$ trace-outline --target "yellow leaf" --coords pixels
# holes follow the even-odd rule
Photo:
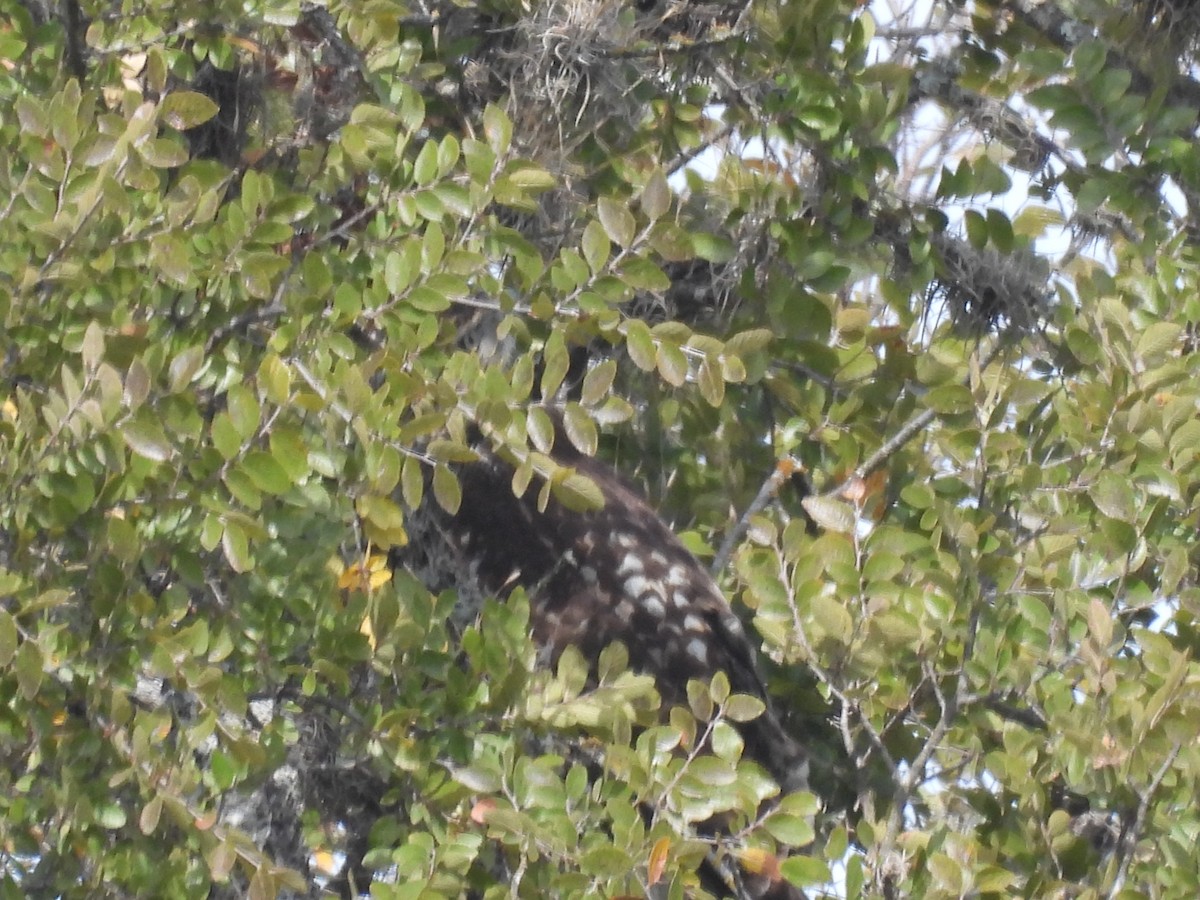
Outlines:
[[[668,858],[671,842],[669,838],[663,837],[656,842],[649,855],[647,880],[650,885],[656,884],[661,880]]]
[[[360,563],[354,563],[344,568],[338,580],[338,588],[341,590],[354,590],[362,584],[363,578],[362,567]]]
[[[340,572],[337,584],[340,591],[358,591],[367,593],[389,582],[393,578],[386,554],[373,554],[362,560],[348,565]]]
[[[763,875],[773,882],[779,879],[780,875],[778,858],[774,854],[759,848],[745,848],[737,852],[738,859],[745,870],[752,874]]]

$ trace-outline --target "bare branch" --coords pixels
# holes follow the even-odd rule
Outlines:
[[[747,532],[751,518],[761,512],[776,495],[783,484],[797,469],[797,463],[789,457],[778,461],[764,481],[755,497],[734,526],[726,535],[710,568],[710,572],[716,577],[723,571],[728,563],[734,549]]]
[[[1180,743],[1176,742],[1146,788],[1141,794],[1134,821],[1121,837],[1121,856],[1117,874],[1106,896],[1112,899],[1122,892],[1128,873],[1129,867],[1133,860],[1135,847],[1145,826],[1153,798],[1163,780],[1174,764],[1182,748]]]

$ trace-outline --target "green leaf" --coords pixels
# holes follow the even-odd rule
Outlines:
[[[157,830],[163,808],[163,801],[161,797],[155,796],[143,806],[139,819],[139,830],[147,836]]]
[[[497,156],[502,156],[508,152],[512,137],[512,123],[502,109],[489,102],[487,107],[484,111],[484,133],[487,138],[487,144]]]
[[[85,330],[82,344],[80,350],[84,367],[88,372],[96,369],[103,358],[105,346],[105,341],[103,329],[96,321],[91,321]]]
[[[270,453],[263,451],[252,451],[241,461],[240,466],[259,490],[269,494],[283,494],[291,488],[292,482],[285,469]]]
[[[30,93],[24,92],[17,95],[15,102],[15,109],[18,122],[23,132],[35,137],[45,137],[49,131],[49,123],[45,108]]]
[[[356,509],[361,517],[371,522],[381,529],[391,530],[401,528],[404,522],[404,515],[398,504],[386,497],[374,495],[363,495],[356,500]]]
[[[725,760],[735,761],[741,757],[744,747],[744,743],[737,730],[726,722],[716,722],[710,741],[713,753]]]
[[[552,398],[556,396],[569,370],[570,360],[562,330],[554,330],[547,339],[543,349],[542,359],[543,367],[540,389],[542,398]]]
[[[635,230],[635,219],[625,203],[609,197],[601,197],[597,202],[597,213],[601,224],[605,232],[612,242],[623,248],[628,248],[633,242]]]
[[[722,404],[725,393],[725,383],[722,372],[722,366],[705,357],[698,368],[696,381],[701,395],[712,407],[719,408]]]
[[[105,828],[112,830],[123,828],[127,820],[125,812],[119,805],[109,802],[104,802],[96,809],[96,821]]]
[[[461,486],[457,477],[453,471],[443,464],[439,464],[434,470],[433,477],[433,490],[435,499],[444,510],[452,515],[456,514],[462,502],[462,493]]]
[[[11,663],[16,653],[18,646],[18,633],[14,619],[6,610],[0,608],[0,669],[7,668]]]
[[[455,167],[460,157],[460,144],[454,134],[448,134],[443,137],[438,149],[438,174],[443,177],[449,174]]]
[[[433,459],[439,462],[447,462],[468,463],[478,461],[479,453],[468,445],[459,441],[439,438],[431,441],[427,448],[428,455]]]
[[[627,873],[631,870],[633,863],[628,854],[612,844],[602,844],[586,851],[580,861],[580,867],[585,872],[600,877],[616,877]]]
[[[597,449],[598,441],[598,434],[594,421],[579,403],[568,402],[563,409],[563,424],[568,438],[579,451],[589,456],[594,455]]]
[[[506,173],[508,181],[520,188],[536,192],[545,191],[555,186],[556,181],[550,173],[538,167],[527,164],[520,164],[509,169]]]
[[[494,793],[500,790],[501,785],[500,774],[490,767],[480,765],[453,767],[450,772],[454,780],[475,793]]]
[[[389,250],[384,257],[384,284],[391,295],[399,295],[410,287],[419,273],[423,245],[414,239],[403,242],[399,250]]]
[[[244,441],[256,435],[260,422],[261,409],[257,399],[249,388],[239,384],[231,387],[227,394],[227,410],[231,421],[237,433]]]
[[[134,359],[131,363],[124,382],[124,402],[132,410],[137,410],[148,398],[151,386],[151,377],[144,363],[140,357]]]
[[[401,474],[401,490],[403,499],[408,508],[414,510],[420,507],[424,491],[424,467],[420,459],[414,455],[405,458]]]
[[[542,453],[549,453],[553,447],[555,438],[553,421],[547,411],[539,405],[528,410],[526,428],[532,445]]]
[[[1183,329],[1181,324],[1174,322],[1156,322],[1147,327],[1137,340],[1136,352],[1139,357],[1147,361],[1155,361],[1164,354],[1173,349],[1178,345]]]
[[[640,257],[635,257],[624,262],[620,267],[617,275],[633,290],[659,292],[667,290],[671,284],[670,280],[662,270],[650,260]]]
[[[275,283],[278,276],[288,268],[288,260],[276,252],[256,251],[244,254],[241,260],[239,271],[241,282],[248,294],[255,299],[270,300],[275,292]]]
[[[126,562],[133,562],[141,554],[142,548],[138,538],[137,532],[133,525],[123,518],[116,516],[110,516],[106,525],[105,541],[108,548],[116,558]]]
[[[244,530],[236,521],[226,521],[221,541],[224,554],[231,567],[235,572],[242,573],[250,571],[254,566],[254,560],[250,553],[248,538]]]
[[[657,366],[657,351],[649,327],[641,320],[634,319],[626,322],[625,327],[626,348],[631,359],[637,367],[645,371],[652,371]]]
[[[765,710],[765,704],[758,698],[744,694],[734,694],[727,699],[724,709],[726,716],[731,720],[738,723],[751,721],[761,716]]]
[[[557,499],[569,510],[583,512],[602,508],[604,504],[604,496],[595,482],[583,475],[575,472],[571,472],[564,477],[557,478],[551,482],[552,491]]]
[[[1100,40],[1090,39],[1079,42],[1073,51],[1071,61],[1080,79],[1086,81],[1091,79],[1099,74],[1105,63],[1108,51],[1106,44]]]
[[[1113,472],[1103,472],[1087,492],[1099,511],[1105,515],[1121,521],[1132,521],[1135,516],[1135,497],[1131,483],[1127,478]]]
[[[279,406],[285,405],[291,398],[291,371],[278,355],[270,353],[264,359],[259,368],[258,376],[259,382],[264,388],[268,399]]]
[[[414,163],[413,177],[416,183],[421,186],[427,185],[437,177],[438,163],[437,159],[438,147],[435,141],[430,140],[425,142]]]
[[[437,193],[432,190],[424,190],[413,195],[416,211],[426,220],[432,222],[440,222],[446,214],[445,206]]]
[[[657,346],[656,363],[659,373],[664,381],[676,387],[682,386],[687,380],[689,369],[687,358],[682,348],[677,345],[662,342]]]
[[[204,858],[214,881],[218,883],[222,883],[228,880],[230,873],[238,859],[238,853],[231,840],[225,839],[211,846],[206,850]]]
[[[616,361],[608,359],[591,368],[584,377],[581,390],[581,402],[586,406],[593,406],[602,402],[608,395],[612,388],[617,371]]]
[[[712,263],[723,263],[728,262],[736,256],[736,250],[732,242],[725,237],[706,233],[692,233],[691,240],[696,257]]]
[[[193,128],[208,121],[217,114],[219,107],[211,98],[204,94],[192,91],[175,91],[165,96],[160,105],[160,118],[174,129],[183,130]]]
[[[725,351],[740,356],[764,350],[770,345],[775,336],[771,330],[764,328],[745,330],[735,334],[725,341]]]
[[[795,847],[803,847],[814,841],[815,833],[812,823],[804,818],[787,814],[775,813],[767,817],[764,822],[764,826],[768,833],[779,842]]]
[[[962,888],[963,878],[963,868],[961,864],[944,853],[932,853],[928,860],[929,869],[938,884],[950,892],[958,894]]]
[[[1001,253],[1008,253],[1012,251],[1014,244],[1014,232],[1012,223],[1006,215],[997,209],[988,209],[986,214],[987,230],[991,242]]]
[[[1099,647],[1106,650],[1112,642],[1113,632],[1113,620],[1109,608],[1099,599],[1094,598],[1088,603],[1087,618],[1089,633]]]
[[[27,700],[31,700],[37,695],[44,677],[43,657],[40,649],[35,641],[27,640],[20,644],[14,659],[14,667],[17,677],[17,686],[22,696]]]
[[[791,884],[801,887],[812,885],[818,885],[830,882],[832,877],[829,867],[823,860],[810,856],[797,854],[789,857],[780,863],[780,872]]]
[[[968,239],[973,247],[980,250],[987,245],[989,235],[987,221],[984,216],[975,210],[967,210],[964,215],[964,223]]]
[[[119,430],[129,448],[137,455],[155,462],[165,462],[170,459],[173,453],[172,445],[166,437],[160,425],[156,422],[143,417],[128,422]]]
[[[232,460],[240,454],[244,440],[233,424],[232,418],[226,412],[221,412],[214,417],[210,432],[210,437],[213,445],[225,460]]]
[[[169,389],[171,393],[177,393],[183,390],[190,383],[204,362],[204,348],[200,344],[182,350],[172,361],[169,367]]]
[[[661,169],[655,169],[648,179],[644,187],[640,198],[642,211],[651,222],[655,221],[662,217],[670,209],[671,193],[667,180]]]
[[[603,226],[598,221],[590,221],[584,231],[582,241],[583,254],[593,274],[598,274],[602,272],[608,260],[611,249],[611,242]]]
[[[715,705],[719,706],[725,702],[729,697],[731,692],[731,687],[728,676],[725,672],[719,671],[712,678],[709,687],[709,695]]]
[[[847,534],[853,532],[855,525],[855,514],[849,504],[830,498],[814,496],[804,497],[802,504],[803,508],[819,527],[835,532]]]
[[[799,121],[806,126],[816,131],[822,139],[829,140],[836,136],[841,124],[841,116],[837,109],[829,106],[813,106],[809,105],[800,109],[797,114]]]
[[[146,141],[136,145],[137,152],[146,163],[154,168],[175,168],[183,165],[188,161],[189,157],[187,149],[175,141],[163,138],[159,138]]]
[[[965,413],[974,408],[974,401],[970,391],[965,385],[957,384],[945,384],[933,388],[926,393],[923,399],[926,406],[938,413],[944,415],[951,415]]]

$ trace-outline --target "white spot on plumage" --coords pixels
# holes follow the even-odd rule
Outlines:
[[[640,598],[640,602],[643,609],[656,619],[661,619],[665,617],[666,611],[665,606],[659,596],[655,594],[648,594]]]
[[[703,665],[707,665],[707,647],[704,641],[698,638],[694,638],[687,642],[686,649],[687,654]]]
[[[640,575],[634,575],[625,580],[623,585],[623,589],[626,595],[631,598],[636,600],[648,591],[650,583],[646,578]]]
[[[624,555],[617,572],[617,576],[622,577],[633,572],[642,572],[644,568],[642,560],[637,554],[631,552]]]

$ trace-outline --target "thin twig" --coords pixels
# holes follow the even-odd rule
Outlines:
[[[918,413],[904,425],[890,438],[864,461],[845,479],[822,495],[828,498],[839,496],[851,485],[864,479],[881,467],[898,451],[924,429],[938,416],[938,412],[930,407]],[[1004,346],[1002,342],[997,342],[979,364],[979,371],[986,369],[996,358]]]
[[[1177,758],[1181,750],[1181,744],[1176,742],[1165,760],[1156,772],[1140,798],[1134,821],[1121,837],[1122,854],[1117,874],[1106,896],[1111,899],[1121,893],[1128,874],[1128,870],[1134,856],[1134,849],[1144,827],[1154,795]]]
[[[797,465],[792,459],[786,458],[778,461],[759,489],[758,493],[734,526],[726,535],[710,568],[710,573],[715,577],[719,576],[728,563],[734,549],[747,532],[751,518],[763,510],[778,492],[784,481],[796,471]]]
[[[964,705],[971,705],[978,703],[1004,720],[1014,722],[1032,730],[1045,731],[1048,726],[1046,719],[1035,710],[1015,705],[1005,700],[997,693],[993,693],[980,697],[969,697],[965,699]]]
[[[842,709],[841,728],[844,745],[848,753],[860,767],[865,756],[857,755],[854,741],[849,729],[848,717],[852,715],[857,719],[872,746],[886,766],[893,781],[898,779],[898,768],[895,760],[885,745],[881,734],[861,709],[858,703],[851,700],[843,690],[835,683],[833,678],[817,661],[817,655],[808,640],[794,603],[790,603],[794,618],[794,635],[804,652],[805,665],[826,688]]]
[[[985,598],[977,596],[968,617],[967,633],[953,691],[942,693],[935,673],[930,667],[926,672],[926,677],[933,689],[941,714],[902,778],[898,782],[884,837],[876,851],[881,857],[889,854],[898,837],[908,803],[917,787],[925,778],[925,768],[951,728],[965,698],[968,680],[967,667],[973,655],[980,617],[980,610]]]
[[[735,125],[729,124],[724,127],[710,139],[678,155],[666,169],[666,173],[669,177],[688,165],[704,152],[728,138],[735,132]]]

